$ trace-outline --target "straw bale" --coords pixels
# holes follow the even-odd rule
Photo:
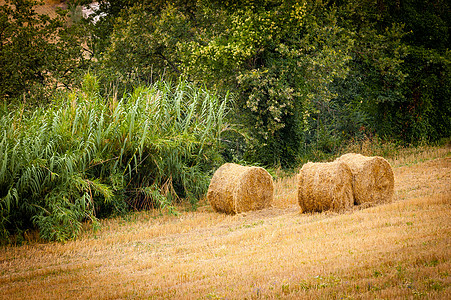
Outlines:
[[[388,161],[383,158],[378,156],[370,157],[364,156],[360,154],[349,153],[340,157],[336,160],[344,163],[348,165],[353,175],[353,189],[355,201],[355,204],[372,203],[383,203],[392,201],[394,193],[394,174],[391,166]]]
[[[231,214],[241,213],[247,211],[263,209],[272,205],[274,189],[273,179],[269,173],[264,169],[260,167],[251,167],[230,163],[226,163],[219,168],[212,177],[207,194],[207,199],[215,211]]]
[[[346,164],[337,162],[323,163],[313,163],[309,162],[302,167],[298,176],[298,202],[303,212],[319,212],[328,210],[341,211],[352,207],[354,202],[352,188],[352,174],[349,168]]]

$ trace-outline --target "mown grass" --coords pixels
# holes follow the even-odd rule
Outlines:
[[[451,297],[450,257],[451,225],[449,219],[451,204],[451,149],[447,147],[428,147],[421,151],[406,150],[407,156],[390,158],[395,174],[395,202],[371,207],[358,207],[344,214],[328,213],[300,214],[295,198],[288,197],[295,181],[292,176],[276,179],[276,202],[273,208],[231,216],[214,213],[205,202],[200,202],[198,212],[186,211],[179,207],[179,216],[162,214],[157,211],[137,212],[126,217],[101,220],[101,228],[96,232],[85,230],[79,239],[62,243],[46,243],[34,242],[18,247],[4,247],[0,253],[0,294],[9,299],[91,298],[100,299],[120,298],[139,299],[268,299],[446,299]]]

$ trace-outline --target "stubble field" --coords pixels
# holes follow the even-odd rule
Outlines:
[[[296,177],[285,176],[275,180],[275,206],[265,210],[232,216],[214,213],[204,201],[196,212],[183,211],[177,216],[155,212],[139,212],[124,218],[103,220],[101,228],[96,232],[86,230],[80,239],[63,243],[42,243],[30,236],[30,241],[26,245],[0,248],[0,299],[161,299],[265,299],[269,298],[322,299],[451,299],[451,147],[427,147],[404,152],[390,159],[395,175],[395,199],[392,203],[370,207],[358,207],[343,214],[331,213],[300,214],[296,199]]]

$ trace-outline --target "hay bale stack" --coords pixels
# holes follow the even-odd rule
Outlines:
[[[337,158],[337,161],[342,162],[349,166],[353,175],[353,187],[355,202],[355,204],[372,203],[383,203],[392,201],[394,193],[394,174],[391,166],[388,161],[383,158],[378,156],[370,157],[364,156],[360,154],[349,153]]]
[[[309,162],[303,166],[298,175],[298,202],[303,212],[319,212],[328,210],[341,211],[349,208],[353,206],[354,202],[352,187],[352,175],[351,171],[347,165],[339,162],[323,163],[313,163]]]
[[[207,199],[215,211],[233,214],[254,210],[258,210],[271,206],[273,199],[274,186],[272,177],[265,169],[258,167],[249,167],[231,163],[226,163],[219,168],[213,176],[207,194]]]

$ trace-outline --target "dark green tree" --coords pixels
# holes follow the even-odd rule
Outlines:
[[[336,18],[333,12],[327,12],[321,4],[309,3],[302,1],[256,1],[234,2],[211,5],[209,15],[222,15],[222,26],[217,26],[216,34],[210,34],[211,38],[204,38],[191,42],[187,51],[188,58],[183,59],[187,65],[187,73],[207,81],[215,82],[219,85],[224,83],[238,93],[237,112],[238,121],[246,125],[250,136],[247,158],[270,165],[279,164],[286,166],[294,164],[305,147],[306,137],[312,129],[309,122],[311,114],[318,114],[327,107],[334,96],[328,86],[336,78],[346,77],[348,70],[346,63],[350,59],[349,50],[353,43],[353,38],[344,29],[337,25]]]
[[[112,80],[129,89],[138,82],[182,76],[220,91],[231,90],[236,96],[234,122],[244,125],[241,131],[246,138],[246,159],[263,163],[289,165],[306,151],[334,152],[344,139],[377,135],[409,142],[420,139],[437,139],[448,136],[450,128],[449,95],[449,51],[447,47],[449,23],[447,4],[443,1],[431,2],[412,0],[390,2],[381,0],[337,1],[282,1],[278,0],[242,1],[152,1],[148,2],[120,1],[110,4],[101,1],[101,11],[108,14],[95,25],[95,36],[103,43],[95,52],[105,79]]]
[[[33,7],[41,2],[28,0],[7,0],[0,8],[0,96],[1,100],[8,103],[13,100],[23,96],[30,97],[37,101],[41,101],[51,95],[56,88],[63,87],[70,87],[76,80],[87,65],[83,56],[82,41],[82,35],[76,26],[68,27],[66,12],[60,10],[57,18],[50,18],[49,16],[36,13]]]
[[[359,135],[362,129],[368,134],[376,134],[386,138],[402,140],[409,143],[421,140],[436,140],[451,135],[450,71],[449,32],[450,24],[450,7],[447,1],[402,0],[396,1],[367,1],[332,1],[338,8],[341,25],[355,33],[357,42],[352,52],[354,57],[350,63],[351,72],[346,81],[339,81],[334,85],[339,96],[337,100],[343,109],[341,122],[348,136]],[[352,126],[345,126],[344,121],[349,116]]]
[[[353,37],[339,26],[334,12],[326,12],[323,5],[301,1],[266,1],[222,2],[198,1],[189,5],[182,1],[172,3],[166,1],[156,4],[142,3],[134,5],[127,3],[122,11],[115,11],[105,17],[104,22],[114,20],[114,26],[98,62],[105,77],[127,87],[138,81],[150,81],[154,78],[172,78],[182,75],[192,81],[201,83],[223,92],[230,89],[237,97],[234,122],[244,124],[243,134],[247,137],[247,150],[246,159],[267,164],[292,165],[304,149],[305,135],[313,130],[308,121],[310,114],[318,114],[327,108],[334,97],[328,86],[336,78],[345,77],[348,71],[346,63],[350,58],[349,50],[353,43]]]

